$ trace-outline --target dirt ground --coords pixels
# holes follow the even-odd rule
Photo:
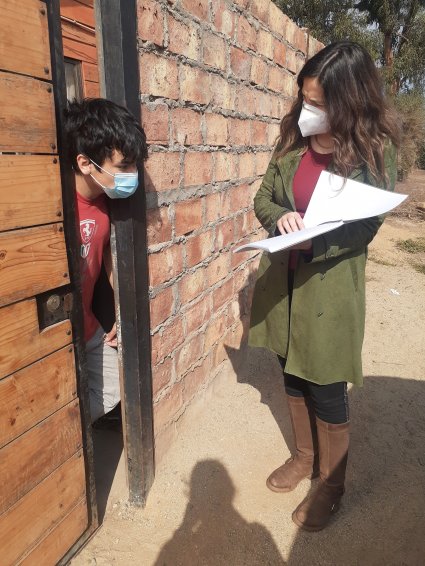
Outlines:
[[[274,494],[265,487],[265,480],[269,473],[287,458],[292,444],[289,421],[278,364],[273,355],[252,348],[240,359],[236,352],[229,351],[230,360],[221,375],[187,412],[178,424],[178,439],[160,463],[145,509],[130,508],[126,503],[124,475],[118,435],[112,432],[96,431],[98,466],[103,473],[100,484],[101,511],[107,506],[103,525],[85,548],[72,562],[72,566],[152,566],[265,566],[269,565],[318,566],[423,566],[425,562],[424,514],[425,495],[425,275],[419,268],[425,265],[425,252],[412,253],[398,247],[398,241],[425,239],[425,223],[414,202],[425,201],[425,193],[418,192],[402,213],[388,218],[371,246],[367,272],[367,325],[364,349],[365,387],[350,389],[351,445],[345,496],[341,510],[326,530],[319,533],[303,533],[291,521],[292,511],[313,486],[307,479],[291,494]],[[425,176],[419,178],[425,188]]]

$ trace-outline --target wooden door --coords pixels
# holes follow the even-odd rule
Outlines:
[[[0,415],[0,544],[2,565],[23,564],[55,565],[82,536],[96,527],[96,513],[92,506],[93,494],[90,485],[91,464],[87,427],[83,426],[81,406],[86,404],[86,394],[77,377],[75,346],[77,337],[69,317],[76,300],[69,262],[69,243],[64,235],[71,233],[63,218],[70,217],[62,198],[61,157],[58,153],[55,96],[50,48],[49,23],[52,11],[51,3],[38,0],[9,0],[0,3],[2,24],[0,29]]]

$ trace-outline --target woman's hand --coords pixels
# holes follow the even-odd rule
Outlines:
[[[303,220],[301,216],[298,212],[288,212],[281,217],[277,222],[277,227],[281,234],[285,234],[295,232],[301,230],[305,228]],[[311,249],[312,243],[311,239],[308,240],[297,245],[292,247],[291,249],[296,250],[302,250],[306,251]]]
[[[294,232],[298,231],[304,228],[304,224],[303,220],[301,216],[298,212],[288,212],[281,217],[277,222],[277,227],[282,235],[283,234]]]

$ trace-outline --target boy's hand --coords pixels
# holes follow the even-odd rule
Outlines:
[[[105,344],[111,347],[117,347],[117,335],[116,324],[115,322],[110,332],[105,335],[104,340]]]

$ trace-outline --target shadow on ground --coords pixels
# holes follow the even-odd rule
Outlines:
[[[190,497],[183,522],[161,551],[154,565],[253,566],[273,565],[304,566],[322,565],[337,566],[363,565],[368,566],[421,566],[425,560],[425,546],[423,521],[425,504],[425,383],[404,378],[381,376],[366,377],[364,388],[354,388],[349,392],[351,411],[351,444],[346,486],[347,491],[341,509],[326,530],[319,533],[308,533],[298,530],[285,563],[271,533],[259,523],[248,523],[232,506],[235,488],[227,470],[217,460],[205,460],[198,463],[193,470],[190,485]],[[292,447],[292,437],[279,364],[272,356],[251,348],[242,357],[240,351],[228,350],[229,358],[234,361],[239,383],[248,384],[261,392],[261,402],[268,406],[287,444]],[[282,529],[290,518],[292,510],[285,501],[285,494],[275,494],[282,501]]]
[[[123,450],[123,441],[122,434],[118,432],[110,430],[99,430],[93,429],[93,437],[95,474],[96,492],[98,508],[99,523],[102,523],[105,515],[108,499],[121,455]]]

